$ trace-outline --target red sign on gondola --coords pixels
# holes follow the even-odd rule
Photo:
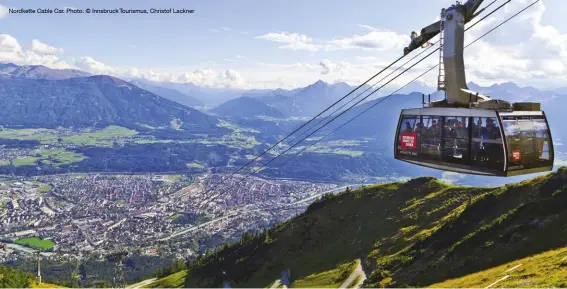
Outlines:
[[[417,147],[417,134],[414,132],[404,132],[400,133],[399,138],[401,149],[416,149]]]
[[[519,162],[520,160],[521,162],[521,151],[518,147],[518,149],[515,149],[512,153],[512,157],[513,161]]]

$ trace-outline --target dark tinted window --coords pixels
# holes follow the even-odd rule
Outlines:
[[[445,117],[443,129],[443,151],[444,161],[445,161],[463,164],[468,164],[469,160],[469,117]]]
[[[421,133],[421,151],[423,154],[432,155],[436,157],[441,155],[441,145],[442,123],[442,116],[423,116],[423,127]]]
[[[398,150],[419,150],[419,145],[417,137],[417,132],[415,131],[416,125],[419,121],[419,117],[413,116],[404,116],[400,124],[399,131],[398,142],[397,146]]]
[[[542,116],[520,116],[516,117],[503,117],[504,132],[506,139],[508,150],[508,157],[509,167],[519,168],[517,169],[536,167],[543,161],[550,161],[553,157],[552,147],[548,127]]]
[[[538,152],[540,160],[551,160],[551,141],[547,124],[544,119],[537,119],[533,121],[534,126]]]
[[[504,170],[504,152],[501,132],[497,118],[485,117],[474,117],[472,125],[472,136],[473,138],[471,143],[472,155],[472,164],[475,166],[501,170]]]

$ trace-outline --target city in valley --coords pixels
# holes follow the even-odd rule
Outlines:
[[[244,231],[252,232],[264,229],[304,211],[306,207],[324,193],[342,191],[346,187],[335,184],[315,183],[281,180],[270,180],[254,177],[204,174],[193,177],[181,175],[115,175],[94,174],[64,174],[27,178],[4,178],[0,183],[0,237],[6,244],[6,249],[0,252],[0,262],[6,262],[34,252],[34,248],[40,249],[44,258],[63,258],[80,259],[95,253],[101,256],[122,249],[141,250],[142,254],[156,254],[157,249],[185,257],[195,254],[194,240],[215,235],[223,242],[238,239]]]

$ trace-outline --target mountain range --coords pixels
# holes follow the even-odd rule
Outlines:
[[[12,64],[2,64],[0,71],[0,103],[5,111],[0,118],[1,126],[14,128],[101,127],[117,125],[170,140],[191,139],[225,135],[234,130],[221,123],[228,121],[239,126],[241,132],[247,131],[246,136],[237,134],[231,135],[231,140],[253,150],[256,155],[316,114],[355,88],[345,83],[331,84],[319,81],[305,87],[292,90],[277,89],[271,90],[243,90],[202,88],[190,83],[183,84],[161,83],[135,80],[128,82],[114,77],[99,75],[92,76],[78,70],[57,70],[39,66],[19,66]],[[398,94],[385,98],[381,97],[364,102],[345,113],[312,137],[320,137],[334,130],[357,115],[361,115],[329,136],[316,151],[305,152],[301,158],[292,159],[292,155],[284,155],[281,162],[276,162],[261,172],[264,177],[291,177],[315,180],[344,180],[344,176],[359,175],[375,176],[394,175],[413,177],[425,174],[440,177],[442,172],[408,165],[394,160],[391,154],[391,148],[400,110],[404,108],[421,106],[421,93]],[[561,141],[567,138],[567,127],[561,125],[567,99],[560,90],[552,91],[540,91],[531,87],[520,87],[512,83],[497,84],[489,87],[481,87],[473,83],[468,83],[471,89],[495,98],[526,101],[537,99],[541,102],[549,120],[557,150],[561,150]],[[214,154],[228,160],[232,157],[224,154],[233,149],[224,141],[217,143]],[[227,100],[212,107],[203,99],[211,95]],[[300,132],[304,138],[308,129],[327,122],[332,118],[316,120]],[[139,159],[142,148],[138,147],[129,159]],[[150,148],[169,150],[168,145]],[[242,143],[243,138],[248,143],[261,142],[251,146]],[[424,83],[416,83],[415,88],[424,88]],[[327,116],[337,108],[332,108],[322,116]],[[199,149],[213,150],[212,146],[205,146]],[[163,163],[159,167],[168,168],[170,164]],[[293,138],[294,142],[300,139],[299,133]],[[350,95],[350,99],[356,97],[358,91]],[[432,94],[432,98],[438,98],[440,94]],[[188,143],[185,150],[192,150]],[[341,106],[347,102],[342,101],[337,106]],[[336,142],[334,149],[330,142]],[[234,165],[242,164],[240,159]],[[360,114],[372,106],[371,110]],[[198,110],[189,106],[196,105]],[[314,143],[308,140],[304,144]]]
[[[201,112],[149,92],[120,79],[103,75],[67,78],[62,76],[77,75],[76,71],[66,71],[62,72],[55,70],[56,74],[40,68],[11,69],[9,73],[0,74],[0,104],[4,110],[0,117],[0,122],[4,127],[27,128],[81,127],[118,125],[134,129],[144,127],[150,127],[162,129],[179,129],[194,132],[205,132],[216,129],[217,119]]]
[[[52,69],[45,66],[39,65],[25,65],[21,66],[11,63],[0,63],[0,75],[18,77],[32,79],[55,80],[59,80],[78,77],[85,77],[92,76],[91,74],[83,71],[70,69]]]
[[[151,92],[155,94],[165,98],[184,105],[190,107],[196,107],[205,106],[204,102],[198,99],[197,98],[181,92],[181,91],[163,86],[148,83],[148,82],[138,80],[134,80],[129,82],[138,87]]]

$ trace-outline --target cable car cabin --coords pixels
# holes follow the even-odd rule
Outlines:
[[[520,111],[506,112],[483,109],[455,108],[428,108],[403,109],[401,113],[396,134],[395,145],[395,158],[410,163],[437,169],[462,173],[492,176],[513,176],[548,171],[553,169],[554,154],[552,140],[546,117],[543,111]]]

